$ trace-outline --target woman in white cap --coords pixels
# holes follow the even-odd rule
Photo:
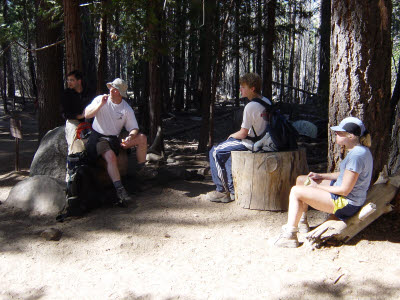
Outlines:
[[[310,172],[307,176],[303,175],[298,177],[296,182],[296,186],[292,187],[289,198],[288,223],[282,227],[282,232],[278,239],[274,240],[274,245],[280,247],[288,247],[292,248],[300,246],[297,237],[297,232],[307,232],[309,228],[306,218],[306,213],[309,205],[318,210],[333,214],[339,219],[345,220],[358,212],[365,202],[368,188],[371,180],[373,165],[373,159],[369,148],[371,144],[370,136],[365,127],[362,121],[354,117],[348,117],[341,121],[339,125],[330,128],[336,133],[336,143],[341,146],[345,146],[348,152],[344,160],[340,163],[339,172],[322,174]]]

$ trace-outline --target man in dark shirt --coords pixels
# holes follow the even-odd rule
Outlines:
[[[67,74],[67,84],[68,88],[64,90],[61,100],[62,115],[66,121],[65,129],[65,133],[68,146],[68,154],[70,154],[71,146],[75,136],[76,129],[79,124],[85,120],[83,112],[85,107],[89,104],[93,97],[88,90],[83,84],[82,79],[82,74],[79,70],[74,70]]]

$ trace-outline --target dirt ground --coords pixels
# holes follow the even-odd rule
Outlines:
[[[145,189],[134,196],[138,204],[137,209],[127,208],[103,207],[91,212],[86,216],[58,223],[52,217],[34,216],[33,217],[0,204],[0,299],[357,299],[400,299],[400,231],[398,215],[391,213],[380,218],[352,240],[349,244],[311,251],[304,245],[296,249],[280,249],[269,245],[268,240],[278,234],[287,217],[287,213],[247,210],[240,207],[234,202],[227,204],[210,203],[203,200],[200,195],[214,189],[211,180],[208,176],[204,181],[175,181]],[[23,113],[24,138],[20,144],[22,172],[14,172],[14,139],[9,136],[8,118],[0,111],[0,201],[4,202],[12,186],[29,175],[29,165],[37,146],[36,122],[33,114]],[[59,229],[62,233],[60,241],[48,241],[39,235],[42,231],[51,228]],[[327,215],[311,210],[309,221],[311,226],[317,226]]]

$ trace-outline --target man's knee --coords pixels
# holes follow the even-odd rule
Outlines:
[[[137,144],[140,145],[147,145],[147,136],[141,133],[136,137],[137,141]]]

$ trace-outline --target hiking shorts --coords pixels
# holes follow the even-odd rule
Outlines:
[[[361,206],[356,206],[349,204],[348,199],[345,197],[336,194],[330,193],[331,194],[331,198],[333,202],[334,206],[334,215],[341,220],[344,221],[350,217],[356,214],[361,208]],[[332,187],[335,182],[335,180],[332,180],[330,186],[331,184]]]
[[[96,149],[97,153],[99,156],[112,149],[108,140],[104,138],[100,137],[96,145]]]

